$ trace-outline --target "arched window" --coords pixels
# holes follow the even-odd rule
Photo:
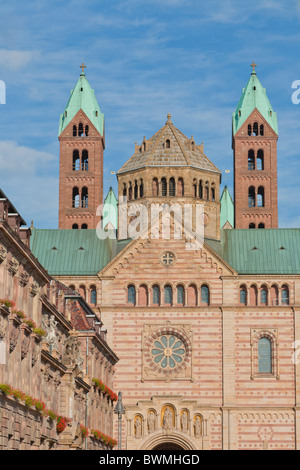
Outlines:
[[[85,298],[83,299],[86,300],[86,289],[84,285],[80,285],[79,288],[79,295],[80,293],[81,297]]]
[[[255,170],[255,158],[254,149],[253,151],[252,149],[248,151],[248,170]]]
[[[170,141],[171,140],[167,139],[165,144],[165,148],[168,149],[170,149]]]
[[[268,303],[268,292],[266,287],[263,287],[261,290],[261,300],[260,298],[261,305],[267,305]]]
[[[202,199],[203,199],[203,185],[202,180],[200,180],[199,185],[199,198]]]
[[[271,340],[267,337],[263,337],[259,339],[258,344],[258,372],[261,373],[272,373],[272,344]]]
[[[252,306],[256,306],[257,304],[257,290],[256,286],[252,285],[249,290],[249,304]]]
[[[265,224],[264,223],[260,223],[258,226],[259,229],[264,229],[265,228]]]
[[[90,303],[94,305],[98,304],[97,303],[97,293],[96,288],[95,286],[91,286],[90,291]]]
[[[88,136],[89,132],[89,127],[87,124],[85,127],[85,136]]]
[[[83,124],[81,123],[79,123],[78,130],[78,136],[80,136],[80,138],[83,134]]]
[[[82,171],[88,171],[88,150],[83,150],[82,153]]]
[[[72,193],[72,206],[73,208],[77,208],[81,205],[80,204],[79,189],[76,187],[74,187]]]
[[[72,227],[72,229],[78,229],[78,224],[73,224]]]
[[[204,304],[209,305],[210,301],[210,297],[209,288],[207,285],[202,285],[201,288],[201,304]]]
[[[139,287],[139,291],[138,300],[139,306],[147,306],[148,304],[148,289],[146,285],[142,285]]]
[[[190,285],[188,288],[187,296],[187,300],[188,306],[193,306],[191,307],[197,306],[197,287],[194,285]]]
[[[264,136],[264,126],[262,123],[260,126],[260,136]]]
[[[215,201],[215,189],[212,183],[211,192],[211,200],[214,201]]]
[[[257,153],[257,170],[262,171],[260,170],[264,170],[264,151],[261,149],[259,149]]]
[[[80,170],[80,159],[79,152],[78,150],[74,150],[73,153],[73,171],[77,171]]]
[[[260,186],[258,189],[257,196],[257,207],[264,207],[265,205],[265,204],[264,187]]]
[[[132,185],[130,181],[129,185],[128,196],[129,201],[133,200],[132,199],[132,194],[133,190],[132,189]]]
[[[205,191],[205,199],[208,200],[209,200],[209,184],[210,183],[206,182]]]
[[[278,300],[278,289],[276,285],[272,285],[270,291],[270,295],[271,305],[278,305],[279,301]]]
[[[258,124],[256,121],[253,125],[253,134],[254,136],[258,136]]]
[[[255,207],[255,189],[252,185],[250,188],[249,186],[248,195],[248,206],[251,207]]]
[[[184,182],[183,178],[179,178],[178,180],[177,189],[177,193],[179,197],[185,196],[184,195]]]
[[[161,181],[161,192],[162,196],[167,196],[167,182],[166,178],[162,178]]]
[[[73,136],[77,136],[77,126],[75,125],[73,125]]]
[[[86,224],[82,224],[81,227],[81,229],[88,229],[88,225]]]
[[[170,178],[169,185],[169,196],[175,196],[175,180],[172,176],[172,178]]]
[[[172,291],[172,287],[168,285],[164,287],[164,303],[172,305],[173,295]]]
[[[140,197],[141,199],[144,195],[144,186],[143,181],[141,178],[140,185],[140,189],[139,187],[140,191]]]
[[[184,305],[185,302],[183,301],[185,300],[184,297],[184,287],[182,285],[178,285],[180,286],[177,286],[177,304],[182,305]]]
[[[287,286],[285,286],[282,288],[281,295],[281,304],[284,305],[288,305],[289,303],[289,290]]]
[[[128,303],[131,304],[135,305],[136,303],[136,292],[135,287],[134,285],[130,285],[128,286],[127,299]]]
[[[81,198],[81,207],[84,208],[88,208],[88,189],[87,187],[83,187],[82,189]]]
[[[249,229],[255,229],[256,227],[257,226],[253,223],[250,223],[249,225]]]
[[[124,182],[123,189],[123,198],[126,198],[127,196],[127,188],[125,183]]]
[[[240,289],[240,304],[243,305],[247,305],[247,292],[246,287],[242,286]]]
[[[153,305],[160,305],[160,287],[156,285],[152,287],[152,301]]]
[[[154,196],[154,197],[158,196],[158,180],[157,178],[153,178],[152,183],[152,196]]]
[[[248,124],[248,136],[251,136],[252,134],[252,128],[251,124]]]
[[[198,188],[197,181],[194,180],[193,183],[194,193],[194,197],[197,197],[198,195]]]
[[[136,180],[135,179],[134,190],[134,199],[137,199],[138,197],[138,184]]]

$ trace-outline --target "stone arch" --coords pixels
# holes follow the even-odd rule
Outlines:
[[[141,446],[140,450],[153,450],[159,448],[167,450],[169,445],[170,449],[175,447],[179,450],[193,451],[196,450],[196,446],[194,444],[187,436],[177,432],[175,432],[168,434],[163,434],[160,432],[153,435]]]

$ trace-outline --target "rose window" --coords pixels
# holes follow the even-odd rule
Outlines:
[[[174,369],[176,366],[181,364],[184,360],[186,353],[186,349],[184,344],[182,340],[177,337],[173,335],[163,335],[156,340],[153,344],[151,351],[152,358],[155,364],[159,366],[163,369]]]

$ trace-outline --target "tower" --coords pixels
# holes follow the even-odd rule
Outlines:
[[[172,208],[177,207],[182,215],[189,206],[192,211],[190,224],[194,231],[197,223],[196,207],[201,205],[203,209],[202,215],[205,237],[220,240],[220,201],[219,190],[221,179],[221,172],[204,153],[204,144],[197,145],[193,137],[189,138],[173,125],[170,114],[168,114],[166,124],[149,139],[144,138],[141,144],[135,144],[135,152],[117,173],[118,181],[118,200],[126,199],[131,217],[128,217],[128,225],[135,220],[135,213],[140,213],[139,204],[147,208],[148,220],[152,218],[152,209],[157,205],[161,207],[165,204]],[[122,236],[122,231],[119,222],[119,236]]]
[[[234,192],[235,214],[235,228],[278,228],[277,176],[277,145],[278,135],[277,114],[273,111],[265,90],[262,86],[255,71],[256,64],[252,63],[253,71],[233,115],[233,133],[232,146],[234,153]]]
[[[59,229],[95,229],[100,218],[96,216],[97,207],[103,203],[103,154],[105,146],[104,127],[104,118],[91,87],[84,73],[85,66],[81,64],[82,71],[75,87],[72,91],[64,111],[60,118],[59,132],[60,152],[59,195]]]

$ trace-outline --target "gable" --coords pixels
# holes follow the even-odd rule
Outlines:
[[[76,124],[76,126],[79,122],[83,121],[83,124],[89,126],[89,137],[95,137],[99,136],[99,132],[101,133],[95,126],[94,124],[87,115],[82,109],[80,109],[63,129],[59,136],[59,138],[64,137],[69,137],[67,138],[73,137],[73,125]],[[103,140],[104,138],[104,131],[103,133]]]
[[[261,139],[273,137],[277,139],[278,139],[278,135],[257,108],[255,108],[249,115],[245,121],[237,131],[234,137],[241,137],[245,138],[246,137],[258,139],[261,138]],[[249,122],[256,122],[254,121],[258,121],[259,124],[262,123],[264,124],[264,134],[263,136],[257,135],[259,136],[248,136],[248,126]]]

